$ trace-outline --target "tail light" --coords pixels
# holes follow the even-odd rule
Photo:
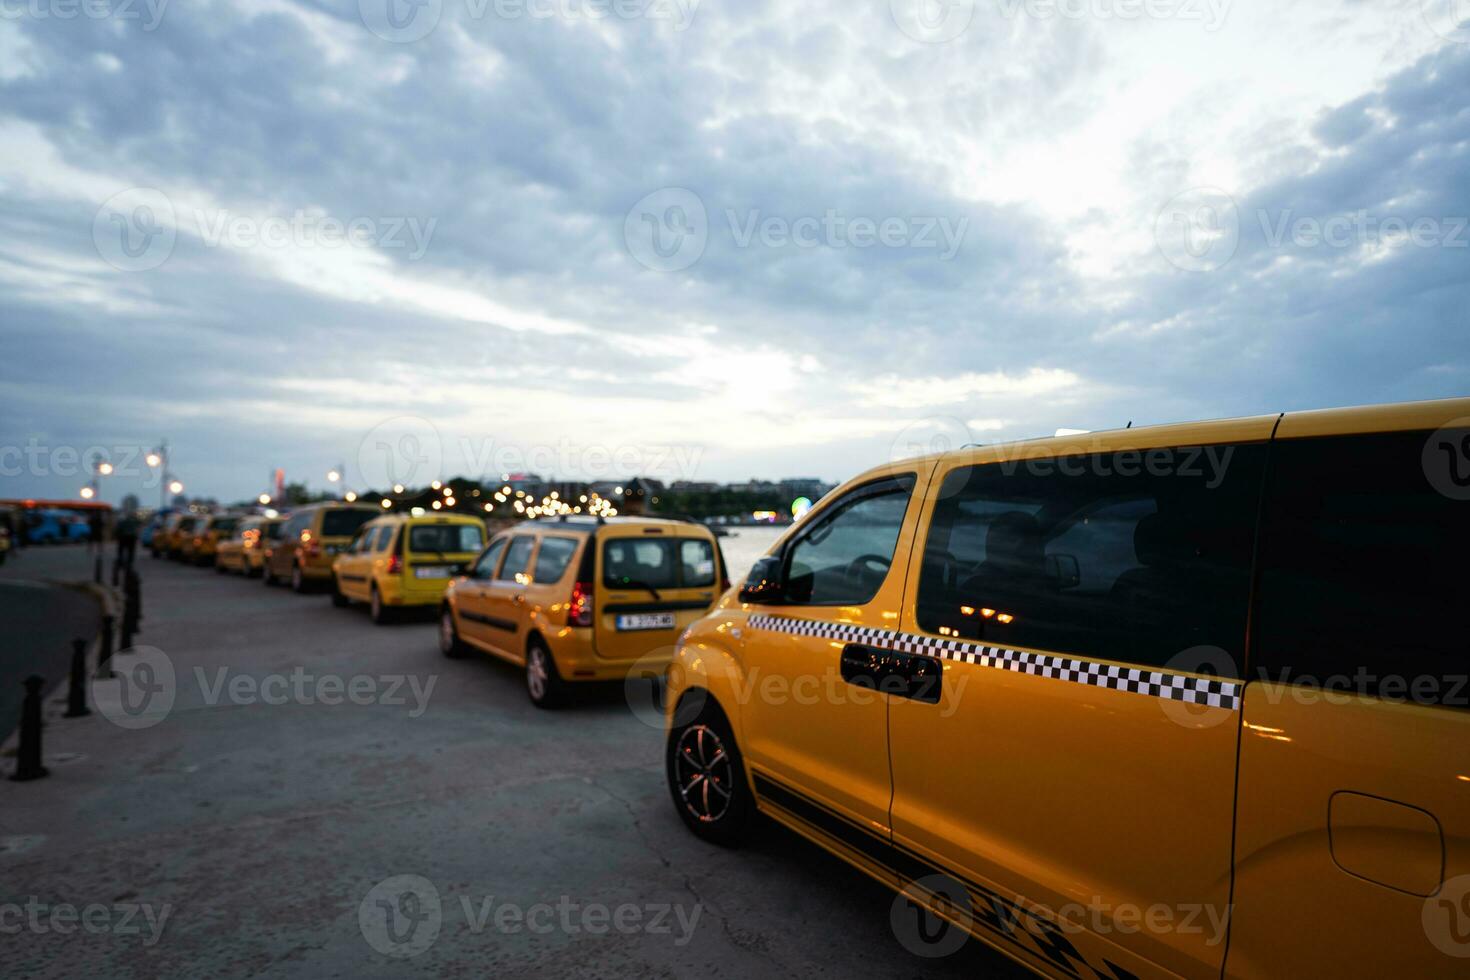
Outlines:
[[[591,582],[577,581],[574,586],[569,605],[568,621],[569,625],[577,627],[589,627],[593,625],[594,614],[593,603],[593,586]]]
[[[307,557],[314,558],[318,556],[321,552],[321,548],[319,544],[313,542],[305,545],[302,550]]]
[[[386,569],[387,574],[400,574],[403,568],[403,562],[401,556],[395,554],[390,557],[387,564]]]

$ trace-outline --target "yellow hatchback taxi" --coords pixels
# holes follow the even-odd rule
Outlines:
[[[464,565],[474,561],[485,545],[485,524],[478,518],[464,515],[424,516],[382,516],[362,526],[353,542],[334,562],[333,604],[344,607],[353,601],[368,602],[373,623],[386,623],[402,608],[439,606],[450,581]]]
[[[194,563],[197,559],[200,529],[210,520],[210,514],[189,515],[181,519],[175,527],[169,543],[169,553],[172,558],[178,561]]]
[[[191,558],[196,564],[207,566],[215,563],[219,545],[233,536],[241,520],[238,515],[218,514],[203,518],[195,528],[189,549]]]
[[[244,576],[251,575],[249,553],[259,546],[263,526],[271,519],[261,516],[250,516],[238,520],[231,533],[217,544],[215,559],[216,570],[222,574],[229,572]]]
[[[563,704],[573,683],[627,678],[632,672],[655,677],[665,669],[679,633],[708,610],[727,582],[718,544],[707,526],[687,522],[648,518],[566,518],[533,521],[495,536],[467,573],[450,584],[440,614],[440,649],[447,657],[460,657],[468,648],[486,652],[524,668],[527,694],[538,708]]]
[[[332,565],[339,553],[353,541],[359,528],[382,513],[380,509],[367,506],[341,503],[322,503],[303,507],[292,512],[281,527],[279,539],[273,542],[262,565],[262,578],[268,587],[284,579],[299,594],[316,586],[330,584],[333,579]]]
[[[736,842],[760,811],[936,914],[1046,977],[1467,976],[1470,960],[1470,653],[1460,616],[1470,579],[1470,398],[1106,432],[979,448],[881,466],[830,493],[757,564],[745,586],[686,632],[669,673],[667,776],[673,803],[689,829],[716,843]],[[903,939],[933,951],[916,926]]]

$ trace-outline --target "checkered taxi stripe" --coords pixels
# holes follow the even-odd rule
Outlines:
[[[1128,668],[1081,660],[854,625],[765,615],[753,615],[748,620],[750,628],[868,645],[875,648],[938,658],[1188,703],[1239,710],[1240,682],[1200,678],[1144,669]]]

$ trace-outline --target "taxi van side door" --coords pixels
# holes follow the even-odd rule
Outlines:
[[[912,554],[901,634],[939,660],[944,674],[940,703],[892,700],[893,834],[904,872],[920,895],[963,910],[959,920],[1000,949],[1049,975],[1218,977],[1223,966],[1229,918],[1239,706],[1255,527],[1273,417],[1238,422],[1098,435],[1039,447],[1037,458],[1007,458],[1000,447],[942,462]]]
[[[1470,548],[1470,399],[1332,412],[1287,414],[1274,442],[1263,517],[1250,676],[1243,707],[1234,917],[1226,975],[1232,977],[1303,976],[1470,977],[1470,652],[1465,624]]]

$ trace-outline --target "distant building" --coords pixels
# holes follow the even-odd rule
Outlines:
[[[778,485],[780,493],[793,499],[800,497],[806,497],[814,502],[819,499],[831,489],[832,486],[817,478],[788,478],[780,481]]]

